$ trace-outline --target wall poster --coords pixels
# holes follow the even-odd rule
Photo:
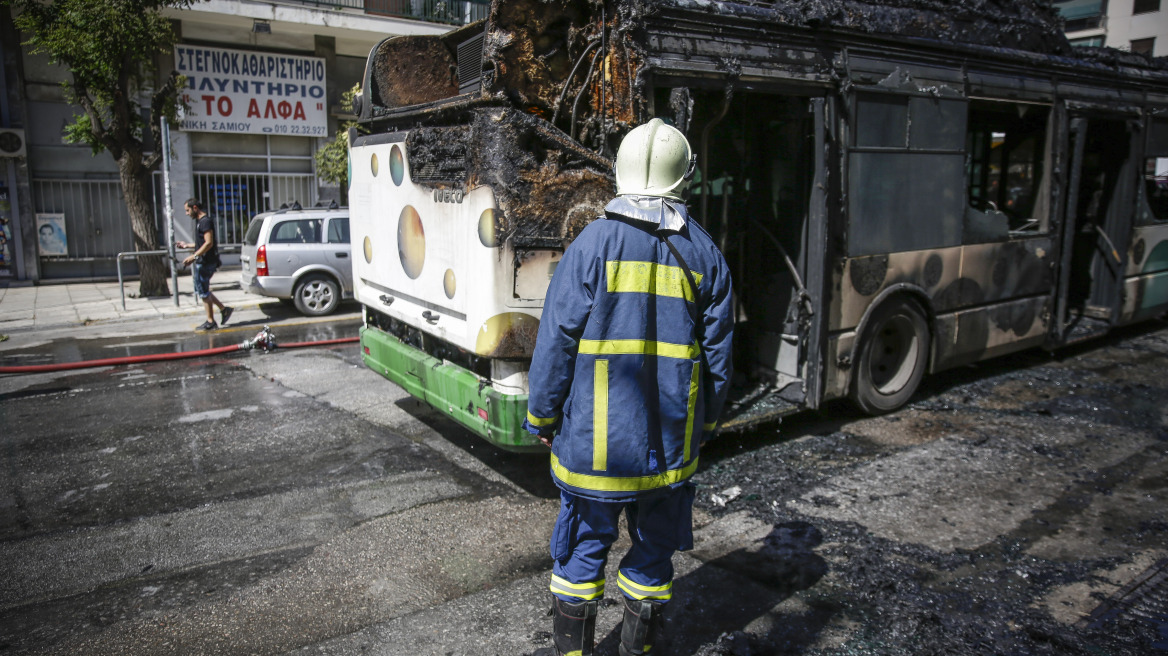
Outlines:
[[[64,214],[43,214],[37,213],[36,222],[38,234],[38,251],[41,256],[68,256],[66,228]]]

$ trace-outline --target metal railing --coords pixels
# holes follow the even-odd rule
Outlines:
[[[124,275],[122,269],[122,262],[126,259],[134,259],[144,256],[169,256],[169,250],[155,250],[153,251],[135,251],[121,252],[116,255],[117,276],[121,297],[122,310],[126,311],[126,300],[124,286]],[[171,293],[175,306],[179,307],[179,290],[176,283]],[[238,248],[220,248],[220,253],[227,253],[238,252]],[[176,248],[174,253],[185,252],[195,252],[190,248],[184,249]],[[172,269],[177,266],[177,262],[171,262]],[[199,300],[196,296],[194,304],[198,305]]]
[[[1103,15],[1097,15],[1065,20],[1064,32],[1070,33],[1092,29],[1107,28],[1108,17]]]
[[[467,24],[486,17],[489,10],[489,0],[294,0],[301,4],[340,9],[359,9],[371,14],[417,19],[426,21],[459,25]]]

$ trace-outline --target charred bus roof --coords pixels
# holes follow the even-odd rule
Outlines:
[[[812,83],[840,84],[849,78],[839,48],[872,46],[890,54],[915,50],[927,58],[962,60],[973,58],[986,65],[1042,65],[1089,76],[1094,72],[1129,79],[1167,79],[1165,62],[1109,49],[1072,49],[1062,32],[1059,16],[1048,0],[805,0],[790,2],[683,0],[552,0],[493,0],[489,18],[440,36],[405,36],[385,40],[369,54],[361,119],[365,122],[382,122],[408,114],[412,121],[484,104],[504,104],[544,118],[585,143],[589,141],[588,120],[605,105],[609,121],[621,127],[644,119],[640,90],[648,70],[702,76],[771,79],[781,76]],[[605,89],[587,94],[591,69],[604,68]]]
[[[681,0],[492,0],[489,18],[440,36],[393,37],[370,52],[359,113],[361,123],[375,132],[409,131],[405,139],[413,182],[431,187],[492,185],[499,204],[498,235],[519,247],[541,248],[565,245],[599,212],[612,192],[610,159],[621,134],[654,115],[663,115],[690,96],[666,100],[646,91],[653,87],[712,91],[753,90],[818,95],[862,89],[1051,103],[1058,97],[1141,112],[1147,106],[1168,110],[1168,69],[1162,61],[1110,50],[1072,50],[1061,31],[1061,22],[1048,0],[803,0],[788,2]]]

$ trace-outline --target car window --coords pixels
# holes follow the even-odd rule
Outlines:
[[[296,219],[282,221],[276,225],[269,240],[269,243],[321,243],[321,219]]]
[[[329,222],[328,233],[328,243],[349,243],[350,239],[349,228],[349,221],[348,217],[336,217]]]
[[[263,218],[257,217],[252,219],[244,239],[244,244],[250,246],[255,246],[258,242],[259,235],[261,231],[263,223]]]

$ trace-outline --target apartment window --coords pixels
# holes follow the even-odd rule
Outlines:
[[[1148,13],[1159,11],[1160,7],[1160,0],[1134,0],[1133,7],[1133,15]]]
[[[1130,41],[1130,48],[1131,52],[1145,55],[1152,58],[1154,49],[1155,37],[1135,40]]]

